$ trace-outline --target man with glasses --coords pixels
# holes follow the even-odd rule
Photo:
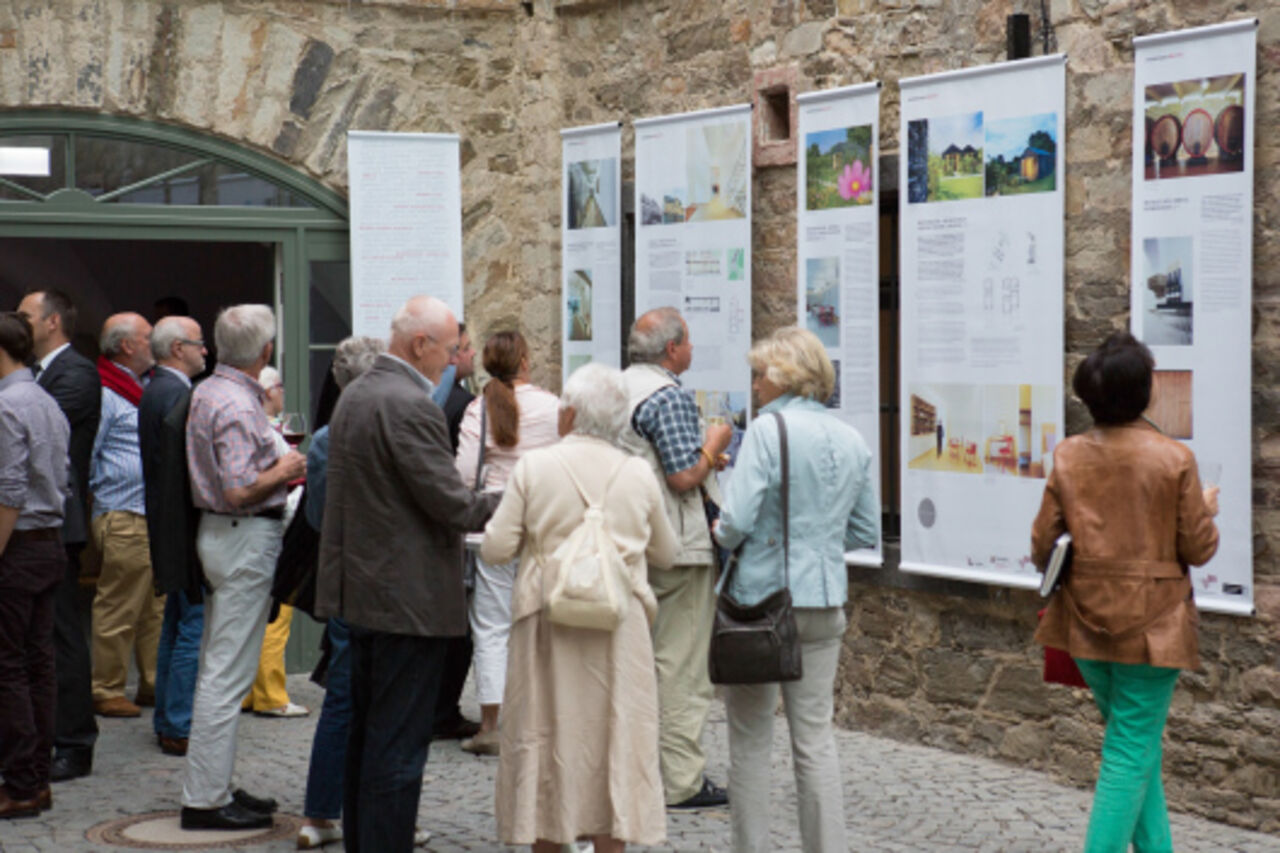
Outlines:
[[[80,556],[88,540],[88,486],[90,457],[100,418],[101,384],[94,363],[71,347],[70,341],[75,332],[77,309],[68,295],[57,289],[31,291],[22,300],[17,311],[32,325],[35,380],[55,401],[70,425],[71,492],[66,501],[61,534],[67,557],[65,574],[55,593],[54,633],[57,689],[52,782],[61,782],[90,774],[98,729],[92,702],[91,665],[86,622],[79,603]]]
[[[157,653],[153,726],[161,751],[171,755],[186,755],[204,619],[199,561],[195,554],[195,518],[186,466],[185,429],[166,428],[166,420],[178,405],[183,408],[179,426],[185,427],[185,412],[190,400],[192,379],[204,371],[206,352],[199,323],[188,317],[168,316],[158,321],[152,332],[151,348],[157,367],[139,405],[138,424],[145,490],[146,518],[156,593],[167,596]]]

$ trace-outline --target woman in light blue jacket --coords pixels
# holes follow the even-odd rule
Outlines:
[[[834,680],[846,619],[843,607],[849,590],[844,551],[877,544],[880,511],[872,481],[871,453],[857,430],[834,417],[823,405],[834,389],[835,371],[818,337],[806,330],[787,326],[753,347],[748,356],[759,413],[746,434],[726,490],[716,536],[722,547],[741,549],[731,592],[744,606],[757,603],[784,583],[780,443],[774,411],[785,419],[789,449],[789,567],[791,592],[802,649],[803,679],[782,684],[734,685],[724,690],[729,726],[732,809],[732,849],[737,853],[769,850],[769,776],[773,718],[780,686],[790,729],[798,793],[802,848],[809,853],[844,853],[848,850],[838,760],[832,728]]]

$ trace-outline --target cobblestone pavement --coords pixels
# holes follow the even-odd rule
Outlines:
[[[851,846],[854,851],[1003,851],[1010,853],[1079,850],[1087,819],[1091,793],[1057,785],[1042,774],[962,755],[842,730],[838,735]],[[177,809],[183,760],[159,753],[146,715],[140,720],[104,720],[92,776],[54,786],[55,807],[40,818],[0,822],[0,848],[6,853],[121,850],[87,842],[86,830],[105,821],[153,811]],[[432,745],[423,788],[419,824],[434,832],[428,851],[499,851],[492,814],[493,783],[497,759],[470,757],[452,741]],[[237,781],[252,792],[279,798],[284,812],[300,815],[312,733],[323,694],[302,676],[290,677],[291,698],[314,709],[307,719],[278,720],[242,716]],[[1280,837],[1252,833],[1184,815],[1173,816],[1174,840],[1179,851],[1279,851]],[[785,721],[779,717],[775,731],[773,828],[776,851],[800,851]],[[668,816],[669,851],[728,850],[728,812],[719,810]],[[727,735],[722,706],[716,704],[707,739],[711,776],[723,784],[727,774]],[[292,851],[292,840],[236,848],[255,851]],[[477,716],[472,700],[467,713]]]

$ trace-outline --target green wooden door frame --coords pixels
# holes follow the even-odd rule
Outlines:
[[[312,261],[339,261],[348,258],[348,210],[346,200],[338,193],[267,155],[191,130],[132,118],[51,110],[28,110],[0,113],[0,137],[54,136],[63,147],[64,187],[23,201],[0,200],[0,237],[151,241],[252,242],[275,245],[282,279],[271,282],[282,338],[278,359],[285,368],[286,396],[304,411],[310,411],[310,265]],[[80,136],[141,143],[180,151],[267,181],[312,206],[306,207],[268,207],[118,203],[106,196],[121,196],[129,187],[98,199],[76,186],[76,139]],[[309,670],[316,660],[322,628],[308,618],[296,619],[285,658],[290,672]],[[164,175],[139,182],[138,187]]]

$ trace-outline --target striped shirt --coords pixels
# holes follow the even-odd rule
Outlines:
[[[193,501],[197,508],[223,514],[250,515],[263,510],[284,507],[288,489],[283,485],[258,504],[236,508],[226,500],[225,490],[250,486],[282,455],[261,402],[263,388],[256,380],[236,368],[219,363],[211,376],[195,388],[192,394],[186,430],[187,457]]]
[[[22,367],[0,380],[0,506],[19,508],[15,530],[54,529],[62,524],[65,500],[69,492],[68,442],[70,432],[67,420],[53,398],[35,383],[30,370]]]
[[[93,514],[95,518],[109,511],[126,511],[145,516],[145,492],[138,432],[137,407],[113,390],[104,387],[102,391],[99,427],[95,439],[91,457],[89,486],[94,498]],[[132,378],[137,379],[131,371],[117,363],[118,368]]]

